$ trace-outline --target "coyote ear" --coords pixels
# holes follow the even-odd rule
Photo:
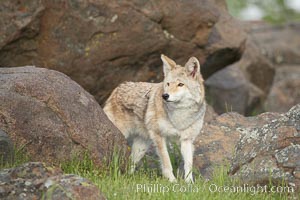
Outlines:
[[[175,61],[174,61],[166,56],[162,54],[161,55],[161,59],[163,62],[163,68],[164,76],[166,76],[168,72],[172,70],[176,65]]]
[[[191,57],[185,65],[186,70],[188,71],[193,78],[198,74],[200,73],[200,64],[197,58],[195,57]]]

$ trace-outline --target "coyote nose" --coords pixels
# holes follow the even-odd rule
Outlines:
[[[169,94],[166,93],[162,95],[162,97],[165,101],[166,100],[169,98]]]

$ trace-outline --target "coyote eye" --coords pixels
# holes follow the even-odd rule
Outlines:
[[[185,85],[183,83],[179,83],[178,86],[181,87]]]
[[[167,87],[168,86],[171,84],[167,83]]]

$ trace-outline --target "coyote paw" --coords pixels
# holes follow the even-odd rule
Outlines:
[[[176,183],[177,181],[178,180],[174,177],[169,178],[167,179],[172,183]]]
[[[194,182],[193,177],[192,176],[188,176],[187,178],[186,176],[185,182],[191,184],[195,183]]]
[[[172,170],[164,170],[163,172],[163,176],[167,178],[170,182],[174,182],[173,183],[177,181],[173,173],[172,174]]]

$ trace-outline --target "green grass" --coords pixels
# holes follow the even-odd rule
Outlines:
[[[256,199],[279,199],[299,199],[300,195],[295,193],[289,193],[285,192],[281,193],[263,192],[255,193],[253,187],[247,185],[248,191],[241,192],[229,191],[234,187],[239,185],[237,180],[232,180],[227,174],[227,167],[220,167],[216,168],[211,180],[205,180],[197,171],[194,173],[195,177],[195,184],[187,184],[180,178],[177,183],[171,183],[160,176],[160,170],[147,168],[147,164],[144,163],[136,173],[132,175],[125,172],[121,173],[121,169],[119,167],[119,163],[123,160],[116,154],[113,158],[111,163],[105,170],[97,168],[91,160],[86,154],[81,160],[75,156],[73,160],[61,164],[61,167],[64,172],[70,174],[76,174],[90,180],[96,185],[108,199],[161,199],[217,199],[227,200],[241,199],[245,200]],[[0,167],[1,168],[13,167],[29,161],[29,159],[21,149],[15,153],[15,162]],[[171,160],[173,160],[174,170],[176,172],[179,166],[179,161],[175,162],[175,158],[179,152],[178,147],[175,146],[170,150]],[[217,185],[220,191],[215,191]]]
[[[0,170],[2,169],[15,167],[27,162],[31,161],[29,157],[24,150],[24,146],[22,146],[18,148],[17,147],[13,148],[16,150],[13,153],[13,159],[9,162],[4,162],[2,158],[1,156],[0,158]]]
[[[217,167],[211,180],[206,180],[199,174],[195,174],[195,184],[187,184],[181,179],[176,183],[171,183],[161,177],[158,170],[145,169],[145,167],[141,167],[135,174],[131,175],[127,173],[121,173],[116,164],[111,165],[110,169],[106,171],[100,171],[87,156],[81,161],[75,159],[70,162],[62,164],[62,168],[65,173],[70,173],[77,174],[90,180],[98,186],[108,199],[188,199],[220,199],[224,200],[243,199],[247,200],[252,199],[276,199],[280,200],[289,199],[297,194],[284,192],[280,193],[264,192],[255,192],[253,187],[246,185],[249,191],[241,192],[230,192],[235,186],[235,188],[239,185],[237,180],[232,180],[227,174],[227,167]],[[220,187],[220,192],[216,191],[216,186]],[[269,190],[271,186],[267,189]]]

